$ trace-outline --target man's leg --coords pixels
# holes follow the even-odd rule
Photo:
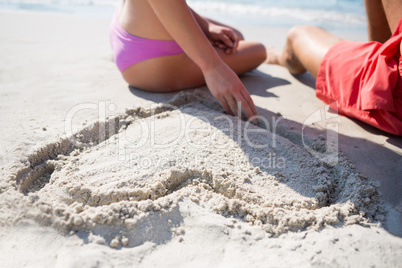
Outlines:
[[[401,19],[402,13],[402,0],[382,0],[382,2],[387,21],[390,29],[392,33],[395,31],[400,19]],[[368,1],[372,1],[370,0],[365,0]]]
[[[368,35],[369,41],[376,41],[382,43],[388,40],[391,36],[391,32],[382,2],[381,0],[365,0],[366,11],[368,24]]]
[[[330,48],[341,39],[338,38],[319,28],[311,26],[295,26],[289,31],[285,48],[282,53],[277,52],[274,50],[268,50],[268,59],[266,62],[270,64],[278,64],[284,66],[293,74],[299,74],[308,71],[316,78],[322,60]]]

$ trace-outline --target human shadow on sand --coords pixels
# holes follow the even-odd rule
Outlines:
[[[234,121],[237,133],[243,131],[246,123],[235,117],[227,116],[223,122],[214,120],[224,114],[220,104],[208,96],[207,87],[199,89],[202,94],[198,96],[196,90],[178,93],[150,93],[130,88],[132,93],[142,98],[171,105],[155,107],[154,111],[141,107],[130,110],[104,123],[98,122],[81,130],[77,135],[47,145],[28,158],[29,164],[16,173],[16,184],[20,192],[32,198],[41,198],[34,194],[49,183],[49,178],[58,179],[51,174],[55,172],[55,162],[74,152],[72,159],[81,153],[80,148],[89,148],[104,144],[116,134],[127,129],[127,120],[132,123],[156,115],[156,119],[175,118],[163,113],[172,112],[172,104],[185,114],[188,110],[190,116],[202,120],[206,117],[210,117],[209,123],[231,144],[238,143],[236,150],[245,152],[241,155],[247,162],[244,167],[251,167],[259,177],[259,170],[264,173],[253,189],[253,181],[232,172],[237,179],[245,180],[238,183],[232,180],[235,191],[225,177],[216,176],[196,167],[196,171],[176,170],[166,177],[166,191],[160,191],[157,184],[154,196],[142,195],[135,191],[126,195],[115,195],[112,203],[101,201],[109,198],[110,194],[102,192],[98,195],[94,192],[85,188],[85,183],[76,189],[72,186],[70,195],[66,195],[63,191],[61,200],[68,206],[71,198],[78,204],[89,209],[100,209],[99,217],[94,215],[93,220],[100,222],[95,225],[78,217],[67,217],[69,228],[77,233],[85,242],[97,241],[93,236],[103,239],[103,243],[111,245],[134,247],[150,241],[160,245],[170,241],[183,221],[181,211],[175,208],[162,213],[151,210],[146,216],[133,224],[134,231],[129,230],[121,223],[138,212],[135,208],[132,212],[117,208],[116,225],[104,224],[104,216],[114,212],[114,204],[133,199],[145,202],[158,199],[187,185],[186,182],[202,177],[208,189],[232,202],[224,216],[238,217],[245,221],[251,220],[260,215],[270,226],[268,231],[277,234],[288,231],[300,231],[314,225],[324,226],[328,223],[335,226],[343,226],[343,217],[348,217],[348,209],[351,202],[358,208],[352,216],[360,217],[360,211],[371,220],[385,221],[382,217],[380,194],[368,179],[361,175],[344,159],[340,159],[341,166],[332,164],[325,159],[320,157],[326,153],[329,138],[336,137],[335,157],[338,149],[349,148],[355,155],[348,156],[363,174],[380,182],[384,199],[393,207],[400,206],[401,198],[399,194],[402,190],[399,169],[401,158],[399,154],[370,141],[344,135],[325,128],[318,128],[319,120],[304,124],[285,118],[262,107],[257,107],[259,114],[267,120],[266,125],[250,126],[255,130],[263,131],[254,134],[253,140],[270,146],[265,149],[250,148],[249,144],[244,143],[244,136],[237,139],[227,134],[227,125]],[[245,84],[253,82],[251,93],[261,96],[278,97],[268,91],[274,87],[289,84],[286,80],[270,76],[260,72],[254,72],[242,78]],[[257,193],[265,190],[264,184],[285,186],[287,193],[297,193],[295,200],[282,198],[281,191],[267,207],[259,193],[269,198],[272,192]],[[270,151],[289,161],[285,167],[266,165],[252,161],[257,158],[271,157]],[[62,219],[65,215],[56,209],[47,210],[52,216],[37,219],[51,225],[52,218],[64,228]],[[387,229],[396,235],[401,235],[398,229],[401,225],[397,210],[393,210],[394,216]],[[242,197],[249,193],[262,213],[255,212]],[[232,151],[228,151],[223,157],[218,150],[210,151],[206,147],[208,155],[215,154],[222,158],[231,157]],[[327,217],[320,211],[329,211],[337,215],[344,212],[346,207],[346,215],[339,217]],[[362,154],[373,154],[372,162],[367,163],[364,158],[358,158]],[[288,212],[293,214],[296,221],[292,223],[287,222]],[[276,216],[268,212],[271,208],[280,211]],[[287,227],[276,232],[274,227],[280,225]],[[309,213],[300,215],[298,206]],[[163,138],[167,135],[163,126],[160,130]],[[225,172],[230,172],[234,167],[224,166]],[[311,204],[310,199],[316,199],[319,205]],[[298,197],[306,197],[305,201],[299,202]],[[401,141],[390,136],[396,144]],[[385,158],[389,166],[382,166]],[[97,165],[90,165],[90,168],[97,169]],[[330,113],[324,109],[318,113]],[[383,174],[379,178],[370,175]],[[163,228],[152,228],[161,224]],[[176,121],[168,121],[170,125]],[[304,218],[299,222],[299,216]],[[129,242],[125,245],[126,237]]]
[[[272,88],[291,84],[289,81],[278,77],[274,77],[266,74],[257,70],[253,71],[239,77],[243,80],[248,80],[252,81],[252,94],[257,95],[263,97],[272,97],[277,98],[278,96],[268,90]],[[130,86],[129,85],[129,89],[132,94],[140,98],[150,100],[154,102],[164,102],[177,94],[177,92],[156,93],[152,93]],[[199,88],[207,91],[206,87]]]
[[[384,197],[390,203],[395,206],[402,206],[402,197],[400,193],[402,190],[402,151],[398,150],[393,151],[379,144],[366,139],[339,134],[339,148],[353,163],[362,173],[380,182]],[[365,131],[372,134],[373,138],[377,136],[386,136],[386,142],[400,149],[402,149],[402,137],[390,134],[369,125],[356,119],[348,118]],[[315,78],[308,73],[293,76],[301,83],[315,90]]]
[[[314,127],[310,127],[290,119],[281,117],[278,121],[278,114],[272,112],[261,107],[257,107],[258,112],[262,117],[276,120],[275,133],[291,141],[300,147],[312,146],[317,140],[333,135],[337,135],[338,148],[354,165],[363,175],[380,183],[380,189],[384,200],[391,205],[391,209],[402,205],[402,196],[399,194],[402,190],[402,159],[400,154],[381,145],[362,138],[349,136],[338,132],[332,133],[325,128],[325,121],[323,127],[320,128],[320,122],[315,122]],[[279,97],[269,91],[271,89],[279,86],[291,84],[287,80],[269,75],[258,71],[254,71],[241,77],[244,84],[249,90],[251,95],[255,95],[273,98]],[[384,135],[388,137],[386,141],[401,149],[402,147],[402,138],[389,134],[383,132],[357,120],[352,120],[365,130],[375,135]],[[166,101],[168,95],[172,97],[178,93],[151,93],[143,91],[130,87],[131,93],[139,97],[156,102],[162,102]],[[398,216],[390,220],[395,222],[389,225],[389,231],[402,237],[401,227],[402,225],[402,217]],[[315,88],[315,79],[309,74],[294,76],[300,82],[312,88]],[[207,88],[203,86],[202,90],[207,92]],[[334,111],[330,110],[326,112],[336,114]],[[252,87],[248,86],[248,82],[252,83]],[[271,124],[270,131],[273,129]],[[323,113],[325,105],[323,104]]]

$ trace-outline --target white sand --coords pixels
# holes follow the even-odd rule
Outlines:
[[[219,105],[209,97],[205,89],[176,94],[150,94],[128,90],[112,63],[107,37],[108,21],[45,13],[0,12],[0,61],[5,62],[1,74],[1,123],[2,127],[0,201],[0,256],[4,267],[50,267],[175,266],[209,266],[320,267],[398,267],[402,251],[402,239],[390,234],[384,226],[396,233],[402,228],[398,221],[399,199],[392,203],[382,196],[384,188],[379,182],[363,175],[345,155],[333,153],[322,162],[316,156],[324,157],[329,136],[307,136],[310,147],[303,146],[294,124],[285,120],[278,124],[279,135],[245,122],[223,114]],[[290,80],[295,90],[301,84],[291,77],[271,78],[268,87],[263,74],[254,73],[243,79],[255,89],[257,106],[261,99],[260,88],[280,86]],[[290,104],[282,103],[261,106],[276,113],[292,113],[292,107],[276,112],[277,107]],[[393,154],[400,155],[401,150],[382,145]],[[280,114],[270,117],[264,114],[268,121],[280,121]],[[341,126],[353,123],[341,118]],[[43,29],[39,35],[35,29]]]

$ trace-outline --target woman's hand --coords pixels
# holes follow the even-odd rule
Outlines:
[[[206,34],[207,38],[211,41],[213,45],[220,48],[224,50],[226,54],[230,54],[234,52],[237,48],[240,40],[241,40],[241,37],[237,35],[237,34],[232,28],[219,25],[209,22],[208,29],[208,30]]]
[[[177,0],[173,6],[170,1],[162,0],[148,0],[148,1],[163,25],[184,51],[202,71],[207,85],[213,95],[223,106],[227,112],[234,115],[238,113],[238,108],[237,103],[239,103],[242,112],[250,119],[257,115],[256,109],[250,96],[238,77],[222,60],[214,48],[212,47],[205,34],[205,29],[209,29],[209,24],[197,14],[188,7],[185,0]],[[223,28],[212,29],[211,37],[216,41],[222,41],[227,39],[222,34],[226,35],[230,39],[231,43],[227,43],[231,49],[236,48],[239,39],[232,35],[233,30],[228,30]]]
[[[247,117],[253,121],[255,121],[255,116],[258,115],[256,109],[252,100],[248,92],[236,74],[223,62],[222,62],[215,67],[203,72],[207,86],[212,94],[222,105],[228,114],[239,116],[239,108],[241,109],[240,112],[243,112]]]

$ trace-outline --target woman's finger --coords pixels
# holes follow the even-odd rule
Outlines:
[[[239,93],[235,95],[236,100],[240,105],[242,111],[246,116],[247,118],[253,120],[251,121],[255,121],[255,118],[254,118],[257,114],[256,109],[252,100],[251,101],[251,97],[248,101],[244,96],[242,92],[239,92]]]
[[[227,46],[221,42],[217,41],[215,41],[214,43],[213,41],[213,46],[218,47],[216,48],[224,49],[226,52]]]
[[[226,112],[227,113],[230,115],[234,116],[234,115],[231,109],[229,104],[227,102],[225,98],[220,99],[219,101],[222,105]]]
[[[234,45],[232,50],[234,53],[237,49],[239,45],[239,41],[237,38],[234,43]]]
[[[213,42],[213,46],[217,47],[221,47],[222,43],[218,41],[214,41],[216,42]]]
[[[235,52],[239,44],[239,39],[237,35],[231,30],[226,30],[225,33],[227,37],[231,39],[233,45],[229,48],[231,49],[225,52],[228,54],[231,54]]]
[[[226,32],[225,30],[225,34],[231,39],[233,44],[233,48],[237,48],[239,41],[239,39],[235,32],[231,30],[227,30]]]
[[[234,44],[232,40],[225,34],[222,34],[221,37],[222,42],[227,46],[227,47],[232,48]]]
[[[234,115],[238,116],[239,108],[238,104],[236,100],[233,95],[229,94],[231,95],[225,96],[225,98],[227,102],[230,107],[231,110]]]
[[[247,90],[243,90],[242,92],[241,90],[241,93],[246,102],[251,109],[254,115],[258,115],[258,113],[253,101],[250,95]]]

